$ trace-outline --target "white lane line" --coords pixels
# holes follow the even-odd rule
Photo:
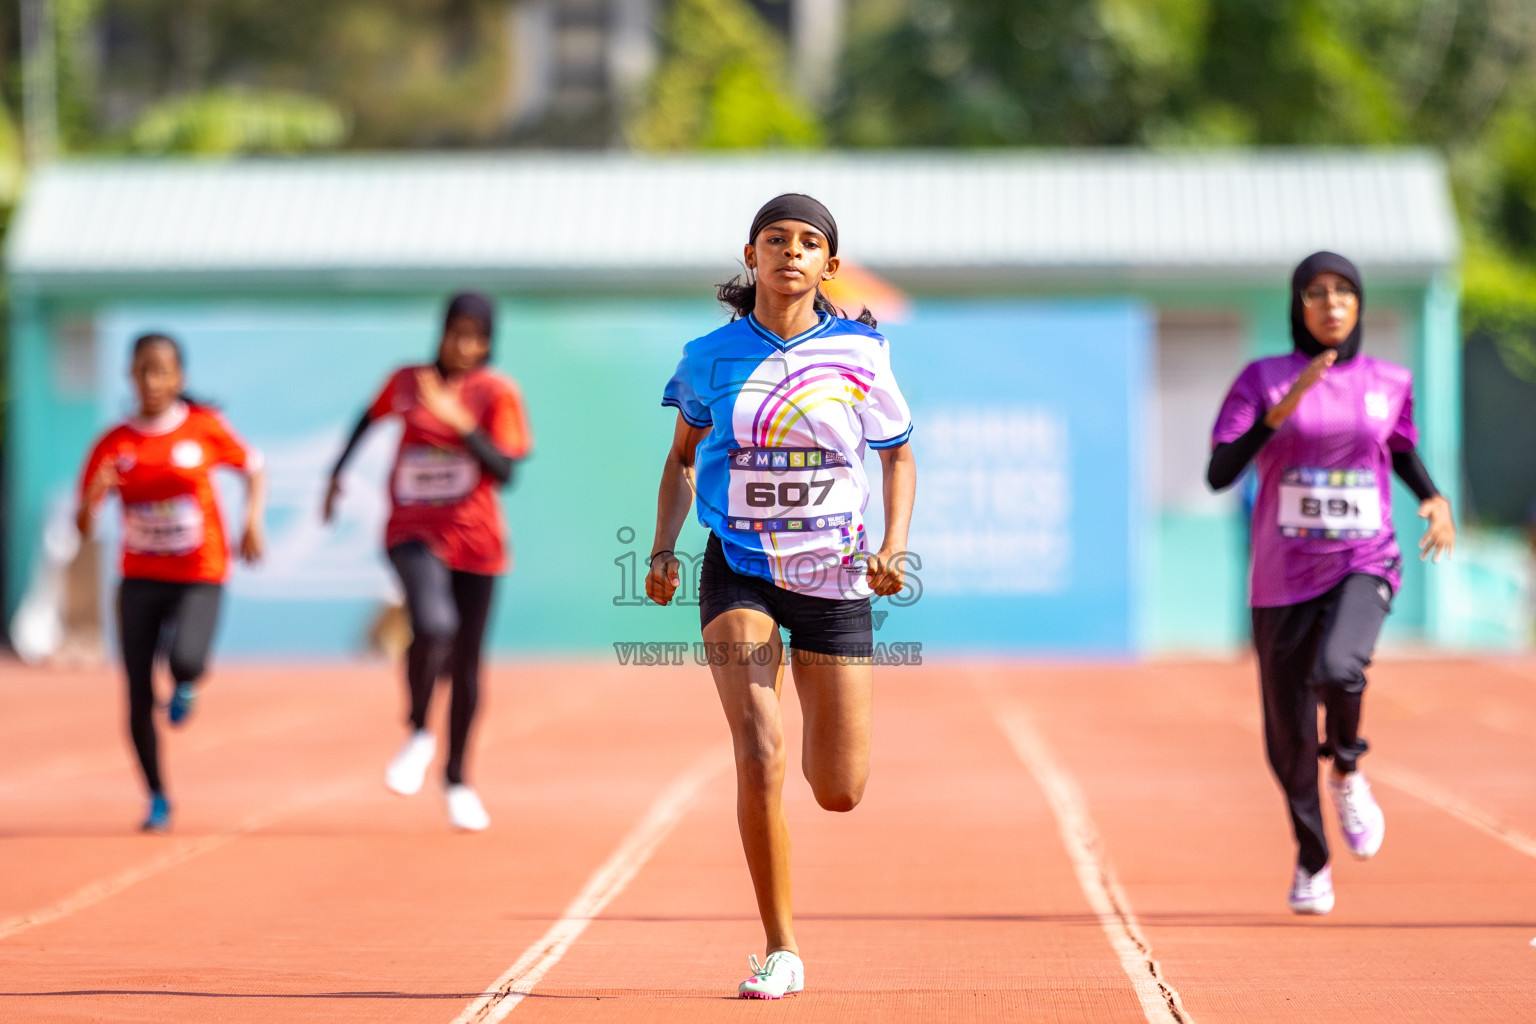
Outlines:
[[[1363,769],[1369,779],[1381,781],[1442,811],[1525,855],[1536,858],[1536,839],[1500,819],[1492,813],[1468,801],[1437,783],[1397,763],[1383,759],[1379,754],[1372,754],[1364,763]],[[1252,734],[1262,737],[1262,727],[1257,720],[1245,718],[1235,720],[1239,725]]]
[[[1057,760],[1036,727],[1029,713],[1017,702],[994,695],[992,711],[1017,754],[1044,793],[1056,819],[1062,842],[1073,864],[1082,891],[1134,988],[1148,1024],[1191,1024],[1192,1019],[1182,1005],[1179,994],[1165,978],[1140,927],[1129,900],[1117,881],[1111,862],[1078,785]]]
[[[25,774],[0,776],[0,792],[15,790],[30,790],[38,786],[93,774],[121,772],[126,760],[119,750],[105,752],[67,753],[43,760],[33,761],[23,767]],[[321,711],[309,712],[289,712],[250,720],[241,728],[226,732],[200,733],[177,739],[176,758],[251,740],[283,736],[325,718]]]
[[[30,929],[56,921],[101,903],[147,879],[233,842],[242,837],[337,797],[361,784],[360,780],[351,779],[318,789],[269,809],[255,813],[227,831],[181,843],[157,857],[110,877],[91,882],[52,904],[31,912],[0,921],[0,941]]]
[[[476,998],[454,1019],[453,1024],[494,1024],[509,1015],[566,953],[591,923],[630,883],[700,795],[705,785],[734,760],[728,745],[711,751],[670,783],[603,864],[599,866],[561,916],[536,943],[532,945],[491,985],[491,990]]]
[[[1404,767],[1374,756],[1367,761],[1369,778],[1384,782],[1421,800],[1505,844],[1520,853],[1536,858],[1536,839],[1502,821],[1493,814],[1465,800],[1436,783]]]

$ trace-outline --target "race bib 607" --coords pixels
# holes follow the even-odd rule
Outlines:
[[[745,532],[803,532],[848,527],[854,523],[855,490],[847,458],[840,452],[816,448],[747,447],[728,450],[729,470],[728,528]]]

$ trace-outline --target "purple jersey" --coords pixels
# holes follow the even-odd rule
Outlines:
[[[1250,604],[1256,608],[1299,604],[1330,590],[1350,574],[1365,573],[1385,578],[1395,591],[1400,584],[1400,556],[1391,519],[1391,456],[1415,448],[1418,434],[1412,418],[1412,375],[1407,369],[1363,354],[1328,369],[1254,458],[1260,484],[1253,511]],[[1213,445],[1236,440],[1283,398],[1310,360],[1306,355],[1295,353],[1253,361],[1242,371],[1224,401],[1213,429]]]

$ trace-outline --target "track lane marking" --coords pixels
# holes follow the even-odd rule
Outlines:
[[[1148,1024],[1192,1024],[1192,1018],[1183,1007],[1178,991],[1166,980],[1124,892],[1078,785],[1056,758],[1035,725],[1032,716],[1018,701],[995,694],[988,694],[995,719],[1044,794],[1056,820],[1060,837],[1073,866],[1081,889],[1131,983]]]
[[[225,732],[203,731],[176,739],[178,758],[220,750],[233,744],[279,737],[291,739],[292,733],[316,724],[331,725],[334,717],[326,710],[306,710],[301,708],[283,710],[266,716],[249,718],[239,727]],[[42,784],[66,781],[85,776],[119,772],[125,763],[122,752],[94,749],[88,752],[63,753],[46,760],[0,766],[0,798],[11,790],[28,790]],[[485,722],[477,735],[477,745],[488,750],[498,743],[526,737],[546,725],[586,708],[598,698],[597,692],[583,690],[580,696],[561,699],[541,708],[534,709],[509,727],[500,729],[494,719]],[[11,774],[18,767],[24,774]]]
[[[103,902],[145,880],[314,807],[363,788],[375,780],[373,776],[354,776],[253,814],[231,828],[215,834],[181,842],[159,856],[108,877],[89,882],[64,897],[37,910],[0,919],[0,941],[40,925],[56,921]],[[292,711],[265,718],[251,727],[228,734],[206,736],[188,745],[190,750],[199,752],[291,730],[324,719],[316,712]],[[579,700],[544,709],[522,720],[498,737],[505,740],[523,737],[589,704],[591,700]],[[0,791],[13,786],[36,784],[40,778],[22,780],[0,779]],[[78,774],[94,774],[98,769],[93,764]],[[110,757],[114,768],[121,764],[120,755]],[[66,778],[75,772],[66,770],[59,778]]]
[[[98,748],[87,752],[60,754],[46,760],[20,766],[25,774],[9,774],[15,764],[0,771],[0,792],[31,789],[40,785],[70,780],[92,775],[120,772],[132,755],[131,750],[126,760],[121,750],[108,752]],[[260,718],[228,732],[206,732],[177,740],[177,757],[187,757],[248,741],[283,736],[316,723],[330,721],[323,711],[289,711]]]
[[[1404,766],[1383,758],[1378,754],[1372,754],[1369,759],[1370,769],[1365,773],[1368,779],[1380,781],[1421,801],[1504,844],[1521,854],[1536,858],[1536,839],[1501,819],[1493,813],[1459,796],[1447,788]],[[1244,715],[1233,720],[1246,731],[1262,739],[1262,725],[1258,717]]]
[[[627,887],[700,796],[703,788],[733,760],[729,746],[715,748],[674,779],[654,800],[643,816],[592,875],[561,917],[494,982],[489,990],[470,1002],[452,1024],[495,1024],[509,1015],[568,951],[597,916]]]
[[[145,880],[231,843],[245,836],[361,787],[363,780],[354,778],[317,789],[272,808],[254,813],[232,828],[216,834],[185,842],[157,857],[109,877],[90,882],[51,904],[27,913],[0,920],[0,940],[4,940],[35,927],[57,921],[104,902]]]
[[[1403,766],[1373,757],[1368,778],[1381,781],[1422,801],[1505,844],[1519,853],[1536,858],[1536,839],[1503,821],[1492,813],[1459,797],[1455,793]]]

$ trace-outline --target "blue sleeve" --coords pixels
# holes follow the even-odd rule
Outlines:
[[[713,426],[710,408],[700,400],[692,387],[688,358],[686,352],[676,371],[665,387],[661,405],[675,407],[691,426],[702,428]]]

